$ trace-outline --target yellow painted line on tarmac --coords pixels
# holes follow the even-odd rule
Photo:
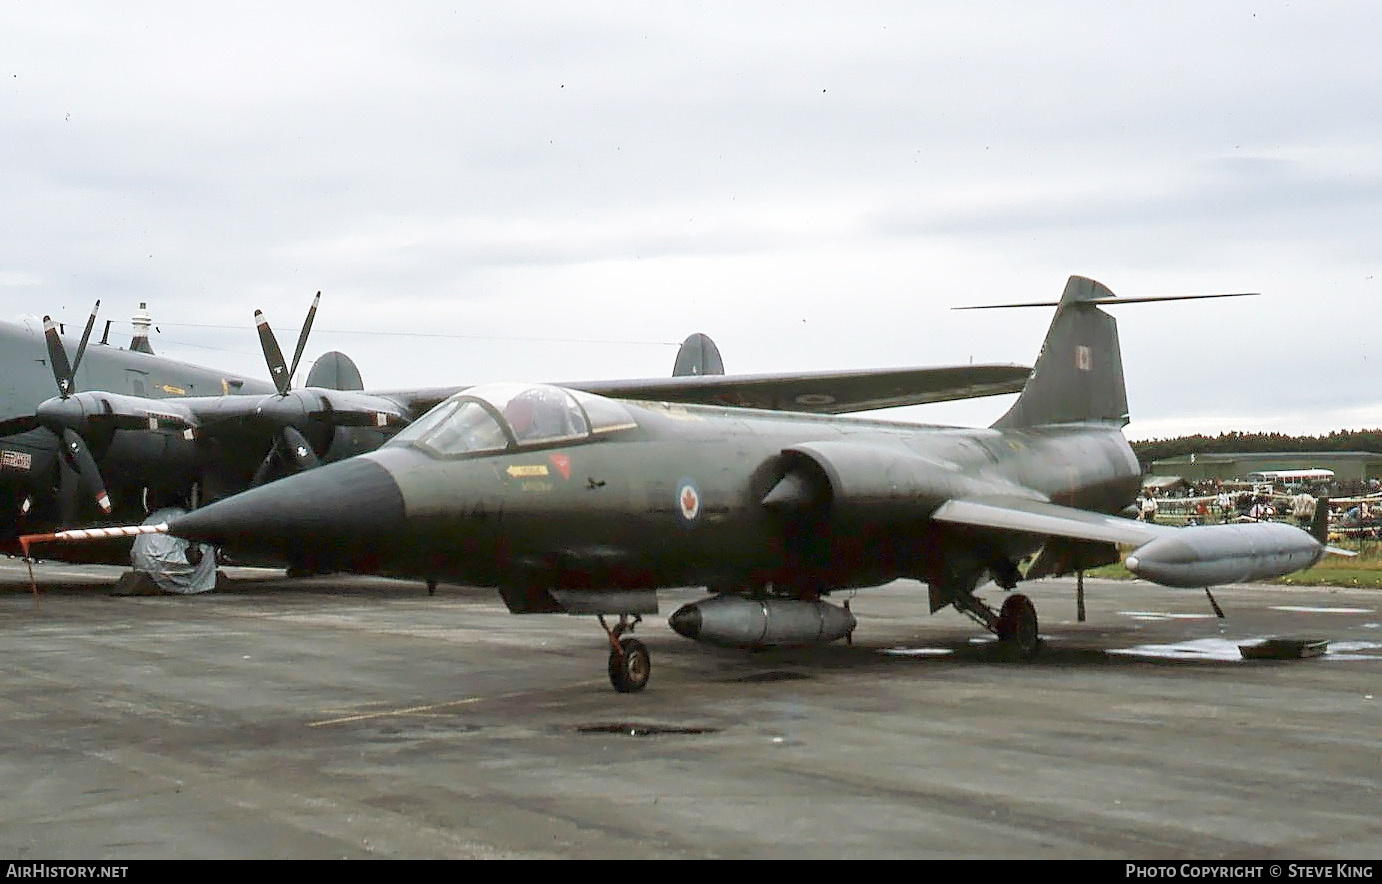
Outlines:
[[[309,728],[324,727],[382,718],[399,717],[410,715],[423,715],[490,700],[500,700],[530,695],[534,691],[524,690],[486,697],[482,696],[470,697],[442,703],[371,712],[367,712],[307,723]],[[579,684],[592,684],[599,680],[593,680]]]
[[[365,713],[308,723],[308,727],[322,727],[380,718],[393,717],[428,713],[479,702],[488,698],[480,697],[471,697],[444,703]]]

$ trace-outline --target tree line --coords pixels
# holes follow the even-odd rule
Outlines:
[[[1319,436],[1292,436],[1280,433],[1253,433],[1235,432],[1221,433],[1217,436],[1194,435],[1129,443],[1144,467],[1157,460],[1194,454],[1325,452],[1359,451],[1382,452],[1382,429],[1342,430]]]

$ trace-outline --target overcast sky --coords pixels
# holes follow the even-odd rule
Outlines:
[[[252,325],[253,309],[264,309],[289,354],[313,293],[324,294],[305,362],[331,348],[351,354],[370,387],[664,375],[684,335],[703,330],[718,341],[730,372],[1034,361],[1051,310],[951,312],[958,305],[1056,298],[1070,273],[1095,277],[1123,296],[1260,290],[1261,298],[1118,307],[1134,439],[1232,430],[1313,433],[1382,426],[1382,281],[1382,4],[1340,2],[645,3],[63,3],[0,0],[0,318],[49,313],[79,327],[97,297],[122,340],[139,301],[155,316],[157,352],[267,379]],[[907,410],[918,421],[986,425],[1006,410],[1010,396]]]

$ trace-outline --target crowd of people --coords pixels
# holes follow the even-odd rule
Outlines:
[[[1159,495],[1155,489],[1146,488],[1136,503],[1137,519],[1152,522],[1165,517],[1165,509],[1184,514],[1186,525],[1250,521],[1291,521],[1305,528],[1314,520],[1318,499],[1308,491],[1298,489],[1290,493],[1263,488],[1243,489],[1215,480],[1199,485],[1188,485],[1169,495]],[[1338,505],[1330,502],[1329,529],[1350,536],[1382,539],[1382,483],[1372,478]]]

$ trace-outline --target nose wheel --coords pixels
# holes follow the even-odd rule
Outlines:
[[[608,665],[610,680],[616,691],[623,693],[632,693],[642,690],[646,685],[650,676],[651,665],[649,652],[642,642],[634,638],[625,638],[620,640],[618,650],[611,650]]]
[[[611,646],[608,662],[609,679],[615,690],[621,693],[632,693],[640,691],[647,685],[651,672],[650,654],[642,642],[632,637],[623,637],[624,633],[631,632],[642,619],[636,615],[632,621],[622,614],[618,623],[612,628],[607,626],[603,616],[598,617],[601,626],[606,630]]]

